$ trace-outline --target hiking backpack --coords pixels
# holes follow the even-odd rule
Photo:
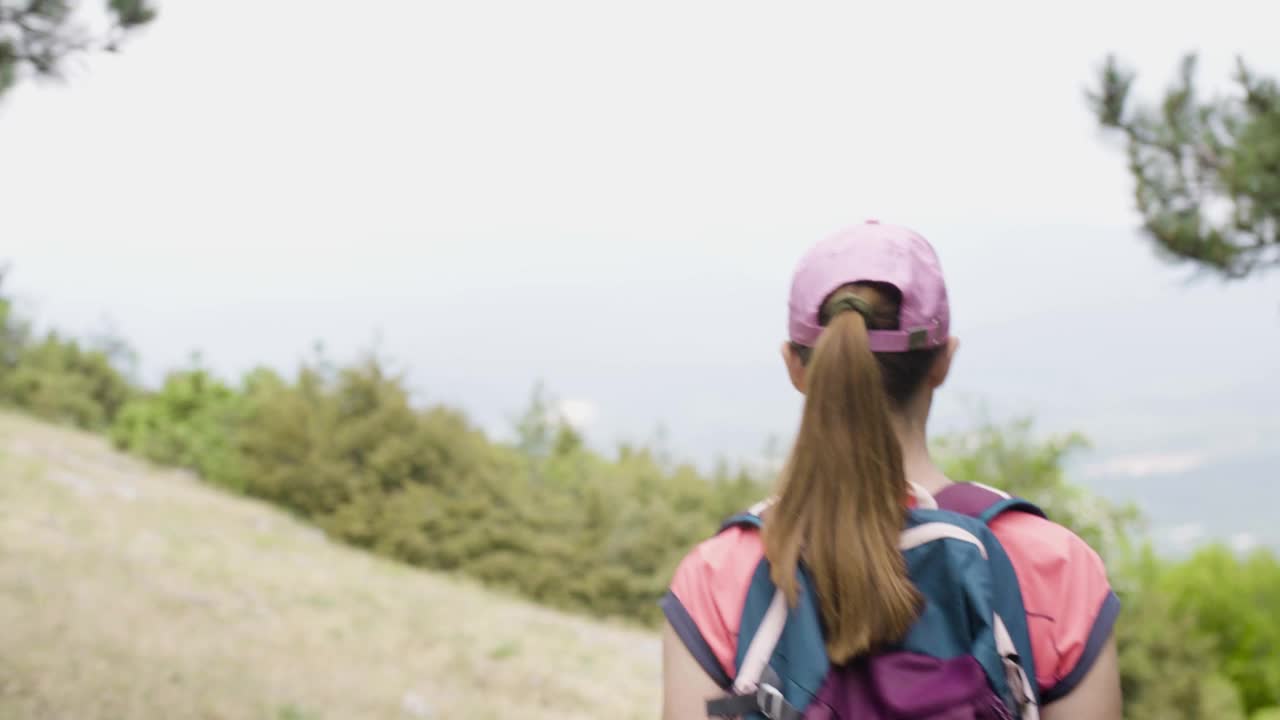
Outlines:
[[[1045,516],[1035,505],[979,484],[953,484],[939,493],[936,500],[917,488],[918,507],[911,509],[900,542],[910,577],[924,599],[922,613],[899,645],[836,667],[829,663],[811,580],[803,566],[798,569],[799,603],[792,608],[772,583],[767,559],[760,560],[746,596],[738,637],[736,669],[729,696],[707,702],[708,717],[789,720],[1037,720],[1039,697],[1025,613],[1014,568],[987,524],[1005,512],[1024,512]],[[722,527],[762,528],[763,504],[730,519]]]

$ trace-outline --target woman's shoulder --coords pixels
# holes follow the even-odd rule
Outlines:
[[[1066,695],[1079,683],[1095,661],[1113,630],[1119,611],[1119,601],[1111,587],[1103,560],[1083,539],[1066,527],[1030,513],[1010,512],[995,518],[989,525],[1008,556],[1017,576],[1030,631],[1038,679],[1047,703]]]
[[[1007,512],[991,521],[990,528],[1016,566],[1033,567],[1039,572],[1051,572],[1070,574],[1105,574],[1105,567],[1098,553],[1075,533],[1066,527],[1034,514],[1023,512]]]
[[[763,544],[759,532],[751,528],[730,527],[695,546],[678,565],[670,589],[687,605],[703,599],[725,600],[726,593],[740,604],[745,589],[764,555]]]
[[[694,547],[677,566],[669,590],[661,603],[664,614],[678,635],[711,677],[721,680],[733,675],[737,638],[746,591],[757,568],[764,555],[763,545],[759,532],[750,528],[730,527]]]

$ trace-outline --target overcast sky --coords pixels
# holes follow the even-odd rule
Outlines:
[[[962,354],[937,414],[940,430],[965,426],[983,406],[998,417],[1033,414],[1046,430],[1083,430],[1097,445],[1083,476],[1108,479],[1184,473],[1229,456],[1275,459],[1280,417],[1280,273],[1233,285],[1188,281],[1190,270],[1163,265],[1137,235],[1122,152],[1098,133],[1081,96],[1103,56],[1113,50],[1141,70],[1139,90],[1150,98],[1172,77],[1181,52],[1201,49],[1205,84],[1222,87],[1237,52],[1265,71],[1280,73],[1280,5],[1255,2],[1058,3],[1042,16],[1028,3],[486,2],[169,0],[158,21],[117,55],[77,63],[65,84],[24,85],[0,103],[0,256],[13,262],[12,286],[42,323],[81,333],[111,325],[138,346],[149,382],[199,349],[208,364],[229,376],[260,362],[291,369],[317,339],[342,359],[374,344],[399,362],[425,399],[461,405],[484,427],[501,434],[537,379],[544,380],[599,447],[650,438],[661,423],[677,457],[757,456],[770,436],[789,437],[800,409],[777,360],[790,270],[806,246],[842,226],[869,218],[911,225],[934,241],[948,275]]]

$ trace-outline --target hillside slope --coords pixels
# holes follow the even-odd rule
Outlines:
[[[103,439],[0,413],[0,720],[185,718],[291,720],[382,718],[650,718],[658,713],[659,644],[654,634],[541,609],[457,579],[415,570],[327,541],[321,533],[263,504],[218,492],[183,473],[155,469],[111,450]]]

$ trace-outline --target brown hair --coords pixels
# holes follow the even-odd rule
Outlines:
[[[798,599],[797,566],[802,560],[810,573],[824,625],[828,655],[837,664],[903,638],[918,614],[922,600],[909,578],[897,543],[905,521],[907,490],[901,448],[890,421],[890,409],[911,399],[938,355],[937,349],[876,355],[870,350],[867,330],[897,328],[900,296],[893,287],[861,283],[842,287],[828,298],[819,319],[826,327],[813,349],[792,345],[807,366],[806,398],[800,430],[792,454],[782,474],[777,501],[770,510],[762,533],[774,583],[794,606]]]

